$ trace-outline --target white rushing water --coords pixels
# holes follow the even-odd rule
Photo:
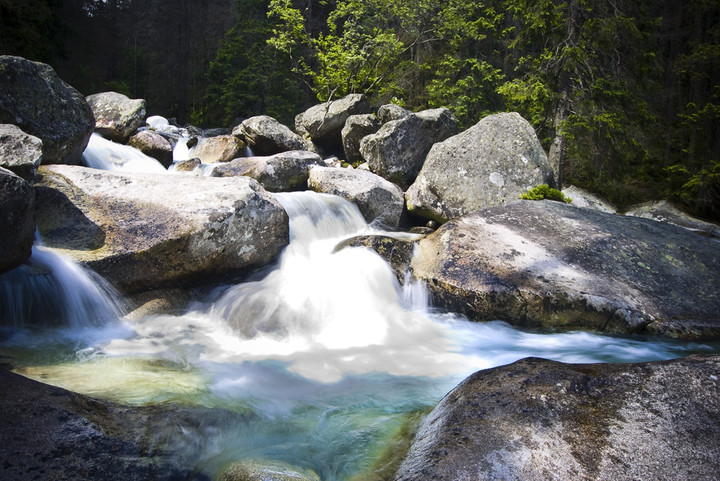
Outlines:
[[[291,241],[274,266],[251,280],[223,287],[210,299],[181,315],[158,315],[121,323],[124,328],[107,328],[112,323],[98,324],[95,330],[72,337],[44,332],[37,336],[21,330],[0,341],[0,353],[16,361],[22,374],[88,394],[137,405],[167,402],[221,409],[223,423],[200,423],[187,431],[199,471],[212,477],[228,463],[246,458],[272,458],[315,470],[325,480],[345,480],[367,469],[408,415],[433,405],[450,389],[473,371],[509,363],[530,355],[568,362],[630,362],[672,358],[711,348],[699,345],[607,336],[581,332],[546,334],[519,331],[502,322],[472,323],[458,315],[433,310],[422,285],[397,282],[390,267],[377,255],[366,248],[335,249],[340,241],[356,235],[376,233],[364,220],[355,206],[335,196],[302,192],[276,195],[291,218]]]
[[[82,159],[84,165],[88,167],[104,170],[110,170],[132,172],[150,172],[163,173],[167,171],[157,160],[144,154],[139,150],[133,147],[116,143],[106,139],[97,133],[93,133],[83,154]]]

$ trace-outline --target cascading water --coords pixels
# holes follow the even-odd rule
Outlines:
[[[180,316],[161,315],[128,322],[133,332],[87,338],[83,345],[45,347],[42,359],[35,358],[37,349],[22,350],[28,337],[6,339],[0,343],[1,352],[12,355],[20,373],[84,393],[137,405],[172,402],[214,410],[217,415],[186,428],[185,449],[193,449],[190,458],[197,460],[197,473],[213,477],[229,463],[247,458],[275,459],[313,470],[324,480],[345,480],[367,472],[408,416],[434,405],[445,393],[473,371],[503,364],[531,355],[569,362],[623,362],[672,358],[710,347],[605,336],[587,333],[542,334],[521,332],[500,321],[476,325],[457,315],[432,311],[422,286],[408,282],[400,286],[389,267],[378,255],[364,248],[334,249],[340,241],[354,235],[374,233],[354,206],[337,197],[309,192],[276,194],[291,218],[291,241],[276,264],[261,277],[222,288],[212,299]]]
[[[83,154],[82,159],[84,165],[88,167],[104,170],[114,170],[138,172],[166,172],[166,169],[155,159],[144,154],[140,151],[130,146],[115,143],[104,138],[97,133],[93,133]]]

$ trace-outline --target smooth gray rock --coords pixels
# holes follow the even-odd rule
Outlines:
[[[672,224],[718,238],[720,238],[720,227],[716,224],[699,220],[694,218],[675,207],[667,201],[652,201],[631,207],[625,214],[629,216],[639,217]]]
[[[433,145],[450,137],[457,133],[457,121],[449,110],[443,108],[439,108],[408,115],[400,119],[387,122],[376,133],[363,138],[360,145],[360,150],[363,157],[367,162],[371,171],[387,179],[405,189],[412,184],[422,167],[428,153]]]
[[[0,124],[0,167],[10,170],[28,182],[32,182],[33,178],[38,167],[41,165],[43,152],[42,147],[42,141],[37,137],[27,134],[15,125],[7,124]]]
[[[313,191],[337,195],[356,204],[368,223],[376,221],[387,228],[397,228],[400,222],[404,207],[404,200],[403,193],[398,186],[370,172],[358,169],[312,166],[309,171],[308,187]]]
[[[411,213],[442,222],[471,213],[476,210],[499,205],[516,200],[520,194],[540,184],[554,185],[552,169],[532,127],[518,113],[503,113],[486,117],[469,129],[433,146],[416,180],[406,193],[407,207]]]
[[[107,139],[124,144],[145,122],[146,112],[146,102],[142,99],[130,99],[125,95],[115,92],[103,92],[87,96],[86,99],[92,110],[95,118],[95,131]]]
[[[305,150],[314,151],[314,147],[310,141],[308,141],[292,131],[286,126],[269,116],[262,115],[252,117],[245,120],[233,129],[233,135],[242,138],[257,156],[266,156],[288,151],[297,150]]]
[[[36,186],[38,228],[46,245],[57,250],[97,272],[124,294],[134,293],[157,288],[189,285],[239,274],[270,262],[289,241],[288,218],[283,208],[255,180],[245,177],[219,178],[147,173],[123,173],[70,166],[53,166],[39,168]]]
[[[470,480],[570,480],[585,479],[614,481],[647,479],[684,480],[715,480],[720,469],[720,360],[719,356],[693,357],[678,360],[635,364],[564,364],[542,359],[528,358],[509,365],[475,373],[450,392],[425,419],[396,477],[396,481],[425,480],[449,481]]]
[[[297,132],[301,134],[307,134],[314,143],[323,148],[332,151],[337,150],[342,151],[341,131],[348,117],[352,115],[371,113],[371,106],[369,101],[363,94],[351,94],[345,97],[316,105],[297,115],[295,119],[295,127]]]
[[[128,141],[128,145],[137,149],[146,155],[154,158],[160,162],[166,169],[173,163],[173,148],[171,142],[164,136],[152,130],[143,130],[132,136]]]
[[[12,172],[0,167],[0,273],[8,271],[21,265],[29,259],[31,255],[35,232],[35,196],[32,186],[27,182]]]
[[[245,156],[246,145],[244,141],[233,135],[221,135],[213,137],[203,137],[197,138],[197,143],[192,146],[189,151],[189,158],[198,158],[204,163],[225,163],[237,158]]]
[[[392,104],[386,104],[379,107],[377,113],[377,117],[380,121],[383,124],[393,120],[399,120],[410,115],[412,112],[398,105],[390,103]]]
[[[365,136],[376,133],[380,126],[380,122],[377,117],[371,114],[361,114],[349,116],[341,132],[343,146],[343,150],[345,154],[345,160],[349,163],[353,164],[365,161],[364,160],[360,151],[360,145],[361,141]]]
[[[569,186],[562,189],[562,193],[567,197],[571,199],[573,206],[578,207],[587,208],[609,213],[617,213],[616,207],[597,196],[580,188],[573,186]]]
[[[435,232],[419,241],[411,266],[414,276],[427,282],[436,305],[465,314],[472,320],[503,320],[515,325],[532,328],[576,329],[623,333],[650,333],[685,339],[720,339],[720,245],[718,241],[669,224],[578,208],[568,204],[546,200],[542,201],[522,201],[482,210],[446,223]]]
[[[213,176],[220,177],[247,176],[256,180],[266,189],[273,192],[281,192],[299,190],[306,190],[308,178],[308,168],[313,165],[324,165],[323,161],[318,154],[307,151],[287,151],[272,156],[239,158],[225,164],[219,165],[213,170]]]
[[[95,125],[93,114],[84,97],[76,90],[61,80],[49,65],[11,56],[0,56],[0,123],[17,125],[25,132],[42,140],[43,144],[43,164],[61,163],[78,164]]]

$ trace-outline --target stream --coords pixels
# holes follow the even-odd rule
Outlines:
[[[398,283],[388,264],[373,252],[363,248],[348,248],[335,252],[335,245],[350,236],[379,233],[407,238],[410,234],[381,232],[366,223],[357,208],[339,197],[311,192],[274,194],[289,213],[291,241],[275,264],[238,284],[218,286],[207,299],[189,306],[183,315],[157,315],[136,319],[124,316],[124,303],[102,280],[38,244],[28,265],[0,276],[0,357],[22,375],[84,394],[134,406],[176,404],[213,414],[211,421],[184,428],[183,457],[191,460],[198,475],[213,478],[230,463],[247,459],[272,459],[315,471],[324,480],[370,479],[407,421],[426,412],[470,373],[534,356],[571,363],[600,362],[631,362],[667,359],[716,350],[708,345],[644,338],[608,336],[584,332],[548,333],[521,331],[501,321],[474,324],[460,315],[434,309],[424,286],[412,282]]]

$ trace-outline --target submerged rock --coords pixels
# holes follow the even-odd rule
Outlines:
[[[720,356],[694,357],[685,359],[637,364],[586,364],[574,365],[530,358],[509,365],[475,373],[450,392],[425,419],[396,477],[396,481],[423,480],[555,480],[559,479],[628,480],[647,479],[714,480],[720,470]]]
[[[517,200],[519,195],[540,184],[554,185],[553,172],[546,155],[531,125],[517,113],[503,113],[486,117],[469,129],[432,146],[416,180],[406,193],[407,207],[411,213],[442,222],[468,214],[479,209],[500,205]]]
[[[143,173],[121,173],[70,166],[41,167],[36,187],[38,227],[46,246],[56,249],[94,270],[125,294],[167,286],[189,285],[210,279],[235,275],[267,263],[288,243],[288,218],[282,207],[255,181],[247,177],[219,178]]]
[[[107,139],[124,144],[145,122],[146,110],[146,102],[142,99],[131,99],[124,95],[116,92],[103,92],[88,96],[86,99],[92,110],[95,118],[95,131]]]
[[[242,138],[252,150],[255,155],[262,156],[266,156],[288,151],[297,150],[306,150],[313,151],[314,147],[311,143],[289,129],[289,128],[270,116],[262,115],[249,118],[244,121],[233,129],[233,135]]]
[[[61,163],[78,164],[95,125],[93,113],[85,99],[79,92],[61,80],[49,65],[12,56],[0,56],[0,123],[17,125],[25,132],[42,140],[43,144],[43,163],[48,164]]]
[[[457,133],[457,121],[449,110],[444,108],[438,108],[407,115],[397,120],[393,120],[386,123],[374,134],[369,135],[363,138],[360,145],[361,156],[367,161],[371,171],[397,184],[404,189],[411,185],[420,171],[431,148],[436,142],[440,142]]]
[[[308,187],[314,191],[337,195],[356,204],[368,223],[376,221],[387,228],[397,228],[400,222],[404,207],[404,195],[398,186],[370,172],[357,169],[311,166],[309,173]]]
[[[6,272],[19,266],[29,259],[31,255],[35,232],[35,196],[32,186],[14,173],[0,167],[0,273]]]
[[[217,166],[213,171],[213,176],[218,177],[248,176],[256,180],[266,189],[273,192],[304,190],[307,186],[309,167],[313,165],[325,165],[322,159],[318,154],[308,151],[289,151],[264,157],[257,156],[253,157],[239,158],[225,164]]]
[[[42,141],[37,137],[27,134],[15,125],[7,124],[0,124],[0,168],[8,169],[28,182],[32,182],[37,168],[41,165],[42,159]]]
[[[224,470],[218,478],[218,481],[320,481],[320,477],[315,472],[285,463],[272,460],[249,460],[233,464]]]
[[[636,218],[604,213],[547,200],[543,201],[520,201],[500,207],[486,209],[448,222],[435,232],[419,241],[411,266],[414,276],[426,282],[437,305],[466,315],[471,319],[481,321],[500,319],[518,326],[537,328],[585,329],[616,333],[650,332],[687,339],[720,339],[720,251],[717,241],[672,225]]]

